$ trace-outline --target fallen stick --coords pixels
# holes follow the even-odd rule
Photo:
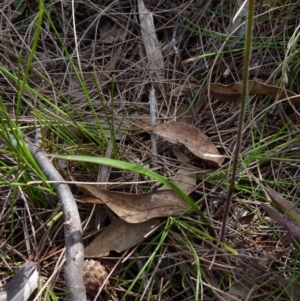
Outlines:
[[[33,143],[29,140],[25,138],[24,139],[29,150],[34,159],[48,180],[53,181],[59,181],[53,184],[59,200],[63,204],[64,222],[64,229],[66,253],[66,260],[64,268],[64,275],[66,283],[66,301],[86,301],[86,293],[83,278],[84,252],[81,221],[76,203],[68,185],[60,183],[58,182],[64,182],[64,180],[44,153],[41,146],[40,139],[40,133],[37,132],[35,143]],[[5,139],[10,140],[15,147],[20,147],[13,135],[10,135]]]
[[[31,261],[26,261],[22,266],[18,272],[8,283],[5,287],[4,291],[0,292],[0,301],[26,301],[37,287],[38,285],[38,278],[39,276],[35,264]]]

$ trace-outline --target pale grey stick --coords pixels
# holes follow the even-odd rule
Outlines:
[[[157,123],[157,106],[155,94],[155,90],[152,84],[149,93],[149,102],[150,110],[151,122],[151,126],[155,126]],[[151,149],[154,155],[154,162],[158,161],[157,160],[157,144],[156,135],[152,133],[151,134]]]
[[[35,264],[31,261],[26,261],[22,266],[18,272],[8,283],[5,287],[4,291],[0,294],[0,301],[27,301],[33,291],[37,288],[38,284],[38,278],[39,276]]]
[[[72,193],[68,185],[60,183],[52,183],[55,189],[59,200],[63,204],[64,220],[64,228],[66,252],[66,261],[64,269],[64,275],[66,283],[66,301],[86,301],[86,295],[83,277],[84,253],[81,222],[77,206]],[[24,139],[31,154],[42,171],[48,180],[62,182],[65,181],[55,168],[51,162],[46,156],[39,142],[40,138],[39,132],[37,132],[36,140],[34,144],[28,139]],[[15,147],[19,146],[13,135],[9,135],[9,138]]]

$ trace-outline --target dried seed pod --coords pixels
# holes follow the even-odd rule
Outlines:
[[[84,282],[86,289],[87,293],[93,295],[97,294],[98,291],[101,286],[108,276],[108,274],[105,268],[99,261],[91,260],[86,260],[84,263]],[[107,281],[104,287],[104,290],[107,290],[107,286],[109,285],[109,281]]]

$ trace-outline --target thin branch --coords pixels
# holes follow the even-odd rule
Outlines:
[[[5,291],[0,295],[0,301],[24,301],[28,300],[33,291],[37,288],[38,284],[38,280],[39,276],[36,268],[34,263],[30,261],[26,261],[22,266],[19,271],[10,281],[5,287]]]
[[[79,215],[77,206],[72,193],[68,185],[60,183],[52,183],[55,189],[59,200],[63,204],[64,220],[64,228],[66,252],[66,261],[64,269],[64,275],[66,283],[66,288],[67,292],[66,301],[86,301],[86,296],[83,278],[84,252],[81,222]],[[40,145],[37,141],[39,141],[39,135],[37,135],[36,143],[32,143],[28,139],[24,139],[31,154],[42,171],[49,181],[63,181],[64,180],[44,153]],[[17,142],[11,134],[10,138],[13,144],[17,147]]]
[[[173,50],[175,54],[176,57],[177,55],[177,58],[180,54],[179,50],[177,46],[177,42],[178,42],[176,37],[178,28],[178,26],[176,26],[173,32],[172,39],[171,38],[171,43]]]
[[[151,126],[155,126],[157,123],[157,117],[156,119],[157,111],[157,107],[155,94],[155,90],[153,86],[152,84],[149,93],[149,102],[150,110],[151,122]],[[156,135],[152,133],[151,134],[151,149],[154,155],[155,156],[153,161],[156,162],[157,160],[157,144]]]

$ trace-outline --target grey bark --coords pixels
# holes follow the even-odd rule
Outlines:
[[[68,185],[61,183],[54,183],[53,185],[57,194],[58,200],[63,204],[64,222],[64,230],[66,253],[66,259],[64,269],[64,275],[66,283],[66,293],[67,291],[66,301],[86,301],[86,294],[83,277],[84,253],[82,230],[81,222],[76,202]],[[24,139],[31,154],[42,171],[49,181],[65,182],[64,180],[47,157],[41,147],[37,138],[34,144],[26,138]],[[9,139],[16,148],[19,145],[13,135],[9,135]]]
[[[64,268],[64,278],[65,276],[67,294],[66,299],[68,301],[86,301],[86,295],[83,277],[84,251],[83,242],[81,222],[76,202],[68,185],[60,183],[53,184],[53,185],[57,193],[58,199],[63,204],[64,220],[64,229],[66,252],[66,260]],[[47,157],[46,156],[41,148],[27,140],[25,140],[28,147],[33,157],[49,181],[58,181],[63,182],[64,180]]]

